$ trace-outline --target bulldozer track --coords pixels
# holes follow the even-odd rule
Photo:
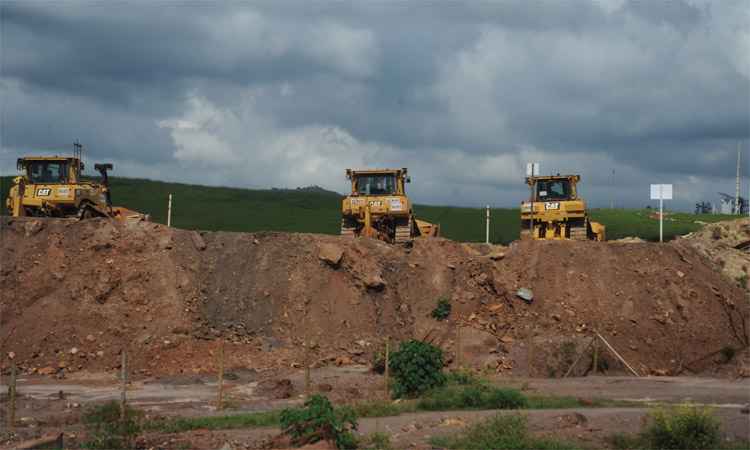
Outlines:
[[[572,227],[570,230],[570,239],[572,240],[576,240],[583,241],[588,239],[586,227]]]
[[[341,236],[348,237],[355,237],[355,228],[346,226],[345,220],[342,219],[340,234]]]
[[[403,226],[396,226],[395,233],[395,237],[394,239],[395,243],[402,243],[407,242],[411,240],[411,228],[408,224]]]

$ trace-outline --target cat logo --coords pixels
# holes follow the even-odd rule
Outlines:
[[[51,189],[49,188],[40,188],[39,190],[38,188],[36,195],[39,196],[49,196],[51,191]]]

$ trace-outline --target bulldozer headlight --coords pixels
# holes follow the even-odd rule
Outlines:
[[[403,209],[403,204],[400,198],[393,198],[389,200],[389,204],[390,210],[395,211],[402,211]]]

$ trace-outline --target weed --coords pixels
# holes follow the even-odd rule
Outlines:
[[[349,408],[339,408],[335,410],[326,396],[314,395],[304,403],[304,407],[286,409],[281,412],[280,420],[282,430],[292,438],[292,442],[296,445],[304,445],[324,440],[333,441],[338,449],[353,449],[357,447],[356,439],[352,432],[357,428],[356,416],[353,410]]]
[[[438,321],[442,321],[447,319],[451,312],[452,307],[450,301],[447,297],[442,297],[437,300],[437,305],[430,315]]]
[[[373,353],[372,360],[372,371],[378,374],[384,374],[385,370],[385,350],[381,349]]]
[[[95,406],[85,412],[82,419],[86,429],[87,441],[83,444],[83,448],[96,449],[130,449],[135,437],[141,432],[142,413],[128,406],[125,410],[125,419],[121,420],[120,404],[114,400],[101,405]]]
[[[728,363],[732,361],[736,355],[736,350],[734,347],[728,346],[724,346],[720,351],[723,363]]]
[[[612,445],[616,450],[633,450],[640,449],[644,448],[644,443],[639,435],[632,435],[624,433],[618,433],[611,435],[608,439]]]
[[[483,382],[480,378],[471,371],[466,369],[457,369],[450,372],[446,374],[446,383],[449,385],[463,385],[482,384]]]
[[[391,355],[390,365],[394,380],[393,387],[395,397],[415,397],[429,390],[443,385],[447,379],[442,372],[443,362],[442,350],[430,344],[414,340],[401,343],[398,351]]]
[[[526,418],[520,415],[503,415],[499,414],[489,419],[469,427],[462,433],[456,436],[447,437],[443,436],[433,437],[430,441],[432,446],[460,450],[481,450],[488,449],[501,450],[508,449],[523,450],[528,449],[559,450],[576,449],[572,445],[559,441],[544,439],[537,439],[530,436],[528,432]]]
[[[662,449],[696,449],[715,448],[720,441],[720,424],[718,419],[714,417],[710,408],[687,405],[666,409],[657,409],[649,414],[649,423],[642,435],[651,447]]]
[[[738,277],[737,280],[740,285],[743,289],[747,289],[748,287],[748,273],[744,273]]]
[[[368,435],[361,439],[359,443],[359,448],[365,450],[392,450],[393,448],[388,434],[380,432],[376,432]]]

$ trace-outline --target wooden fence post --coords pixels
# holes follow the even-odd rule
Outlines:
[[[15,425],[16,405],[16,393],[17,371],[16,363],[13,361],[11,364],[11,371],[9,384],[8,389],[9,400],[8,411],[8,428],[13,429]]]
[[[127,361],[126,350],[123,348],[121,352],[121,390],[120,413],[120,420],[124,423],[126,419],[126,400],[127,378]]]
[[[458,369],[463,369],[462,356],[462,347],[461,326],[460,322],[457,322],[456,341],[456,365]]]
[[[385,367],[384,371],[385,381],[384,380],[385,388],[385,397],[387,401],[390,398],[389,387],[389,370],[390,348],[390,341],[389,337],[386,338],[385,357]]]
[[[224,349],[225,345],[224,338],[221,338],[219,342],[219,351],[218,357],[219,361],[218,382],[217,410],[222,410],[223,408],[224,374]]]

